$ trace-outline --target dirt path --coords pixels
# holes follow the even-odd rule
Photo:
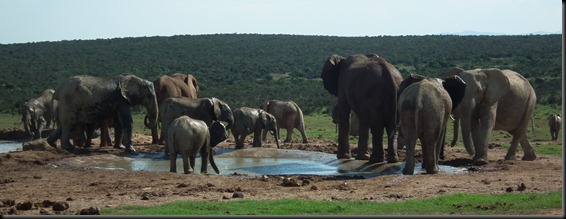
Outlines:
[[[48,147],[40,150],[15,152],[0,154],[0,211],[1,215],[12,214],[30,215],[47,214],[75,214],[90,207],[105,208],[127,205],[136,205],[151,206],[179,200],[227,201],[243,198],[255,200],[292,198],[322,200],[365,200],[375,202],[388,202],[435,197],[439,195],[459,193],[492,194],[509,192],[537,193],[557,190],[563,187],[562,157],[541,155],[534,161],[521,161],[519,156],[515,161],[502,161],[506,151],[500,147],[491,148],[488,155],[490,163],[484,166],[464,166],[470,159],[463,147],[446,148],[447,157],[441,164],[463,166],[469,170],[465,173],[457,174],[412,175],[389,175],[364,179],[348,179],[329,176],[263,176],[200,174],[187,175],[179,173],[171,173],[165,169],[161,172],[110,170],[65,165],[61,160],[77,156],[104,156],[110,154],[122,155],[123,151],[110,148],[99,148],[95,146],[90,152],[79,154],[71,154],[61,150]],[[284,149],[295,149],[333,153],[336,148],[332,141],[316,139],[311,139],[309,144],[294,143],[282,145]],[[136,135],[134,139],[135,146],[138,152],[162,151],[162,146],[149,144],[151,136]],[[219,144],[217,148],[234,148],[234,142],[229,141]],[[562,212],[554,210],[540,213],[560,215]],[[404,161],[404,151],[399,151],[400,159]],[[263,146],[276,148],[274,144],[269,143]],[[288,183],[288,178],[297,183]]]

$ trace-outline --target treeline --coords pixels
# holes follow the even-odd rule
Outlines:
[[[290,99],[296,101],[306,114],[327,110],[335,103],[336,98],[323,89],[320,74],[324,63],[331,54],[346,56],[357,53],[376,53],[398,67],[404,77],[411,73],[440,77],[451,67],[456,66],[468,69],[493,67],[515,70],[528,78],[535,88],[539,104],[561,104],[562,54],[562,35],[474,36],[439,35],[419,36],[336,37],[328,36],[274,35],[246,34],[216,34],[212,35],[183,35],[168,37],[148,37],[28,43],[22,44],[0,44],[0,111],[16,113],[23,102],[29,98],[36,97],[46,88],[55,88],[64,78],[81,74],[108,76],[124,73],[133,73],[152,82],[162,74],[187,73],[195,75],[201,88],[200,97],[215,96],[225,101],[233,108],[244,106],[258,107],[262,101],[270,99]]]

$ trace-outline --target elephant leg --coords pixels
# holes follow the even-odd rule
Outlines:
[[[177,153],[173,151],[169,153],[170,167],[170,172],[174,172],[175,174],[176,170],[176,161]]]
[[[262,143],[261,142],[261,131],[260,129],[258,133],[258,131],[254,132],[254,139],[253,137],[252,147],[261,147]]]
[[[383,127],[380,128],[372,129],[371,128],[372,136],[372,153],[369,159],[369,163],[379,163],[384,162],[384,158],[383,139]],[[365,131],[361,129],[361,124],[360,126],[359,133],[361,138],[362,133],[366,133],[369,131]]]
[[[480,107],[478,115],[482,115],[478,119],[472,122],[472,132],[473,142],[475,149],[475,154],[473,160],[473,165],[484,165],[488,163],[487,151],[488,145],[488,139],[492,132],[493,128],[495,124],[495,118],[497,106],[497,103],[492,106],[488,108],[486,107]]]
[[[62,132],[61,127],[57,127],[54,132],[49,135],[46,140],[49,145],[55,148],[56,147],[56,143],[57,139],[61,138],[61,136]]]
[[[358,152],[355,159],[358,160],[367,160],[371,157],[370,156],[368,152],[368,147],[369,131],[369,127],[364,123],[365,124],[360,123],[359,126],[359,131],[358,148]],[[372,130],[372,137],[373,135],[373,131],[375,130]]]
[[[350,124],[350,116],[349,114],[351,109],[345,99],[340,99],[339,97],[338,103],[338,107],[339,111],[338,116],[338,144],[337,159],[350,159],[351,157],[350,146],[349,142]]]
[[[537,160],[535,159],[537,158],[534,150],[528,139],[526,134],[522,136],[520,140],[520,144],[522,148],[524,154],[522,160],[529,161]]]
[[[299,128],[298,129],[301,134],[302,138],[302,143],[308,143],[308,139],[306,135],[305,130],[303,126],[299,126]]]
[[[452,147],[456,145],[458,138],[459,118],[458,116],[454,116],[453,129],[453,137],[451,142],[450,145]]]
[[[201,169],[200,173],[202,174],[207,173],[208,162],[209,154],[209,150],[207,150],[207,146],[205,145],[203,145],[200,151],[201,157]],[[191,159],[191,164],[194,168],[195,156],[192,156]],[[260,136],[261,138],[261,135]]]
[[[152,144],[158,144],[160,139],[159,138],[159,137],[163,137],[161,136],[163,135],[159,136],[158,135],[157,125],[151,128],[152,141]]]
[[[390,121],[390,126],[389,124],[386,128],[388,139],[387,159],[388,163],[394,163],[398,162],[398,156],[397,154],[398,144],[397,140],[398,132],[395,132],[396,124],[397,123],[393,120],[394,121]],[[383,128],[378,129],[383,131]],[[381,136],[383,135],[382,133]]]
[[[189,156],[184,153],[181,152],[181,155],[183,164],[183,168],[184,174],[189,174],[193,172],[193,170],[189,162]]]
[[[416,137],[414,137],[416,133],[409,133],[404,131],[403,129],[404,133],[404,143],[406,146],[406,156],[405,161],[406,159],[405,165],[402,171],[403,175],[412,175],[414,174],[415,162],[415,153]]]
[[[421,142],[422,146],[421,145],[422,151],[423,161],[422,168],[424,168],[425,169],[427,174],[433,174],[438,173],[438,168],[436,164],[437,158],[438,156],[436,148],[437,146],[437,140],[436,142],[434,138],[437,136],[425,135],[422,140]]]
[[[129,106],[126,107],[128,108],[124,108],[120,113],[120,124],[122,127],[123,141],[125,148],[125,152],[130,153],[134,153],[136,152],[134,148],[133,149],[132,138],[132,126],[133,122],[131,112]]]
[[[160,131],[161,135],[160,133],[159,138],[156,137],[156,141],[158,141],[154,144],[164,145],[164,144],[166,137],[167,133],[166,135],[166,128],[163,128],[163,125]],[[157,126],[153,127],[156,129],[157,129]]]
[[[122,126],[119,121],[115,123],[114,132],[115,132],[114,141],[115,142],[113,147],[117,149],[125,149],[124,145],[123,147],[122,136]]]
[[[62,129],[61,140],[61,148],[71,152],[76,148],[70,143],[71,127],[66,127]]]
[[[292,140],[292,136],[293,130],[292,126],[291,128],[287,127],[287,136],[284,142],[287,143],[291,142]],[[281,129],[277,130],[280,132]]]

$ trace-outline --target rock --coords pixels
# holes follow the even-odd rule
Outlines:
[[[52,210],[55,211],[63,211],[68,209],[69,208],[69,204],[66,202],[55,202],[54,204],[53,202]]]
[[[27,202],[19,203],[16,205],[16,210],[31,210],[33,207],[33,203],[30,201],[25,201]]]
[[[526,185],[525,187],[524,183],[520,183],[522,184],[518,185],[517,191],[524,191],[526,189]]]
[[[512,187],[508,187],[507,189],[506,187],[506,192],[513,192],[513,188]]]
[[[41,209],[40,211],[40,215],[53,215],[54,213],[45,209]]]
[[[282,181],[284,182],[280,185],[287,187],[297,187],[301,186],[295,179],[291,178],[286,178]]]
[[[100,208],[96,207],[88,207],[90,208],[82,209],[75,215],[100,215]]]
[[[181,183],[176,187],[179,188],[188,187],[188,184],[182,183]]]
[[[232,198],[244,198],[244,197],[243,193],[239,192],[234,192]]]
[[[41,151],[46,150],[50,147],[45,139],[36,139],[38,140],[34,140],[26,142],[23,143],[22,148],[23,151],[31,151],[29,150],[36,151]]]

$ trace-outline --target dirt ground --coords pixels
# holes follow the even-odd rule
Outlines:
[[[161,172],[112,170],[65,165],[59,161],[66,158],[80,156],[103,156],[109,154],[122,155],[124,151],[107,147],[99,148],[96,139],[93,148],[84,153],[72,154],[57,148],[44,145],[33,150],[19,151],[0,154],[0,214],[5,215],[11,214],[24,215],[57,214],[96,214],[98,209],[129,205],[153,206],[180,200],[192,200],[222,202],[242,199],[255,200],[292,198],[318,200],[366,200],[372,202],[395,202],[407,200],[429,198],[445,194],[464,193],[482,194],[517,193],[539,193],[559,190],[563,185],[562,157],[539,155],[536,161],[521,161],[522,151],[517,153],[517,159],[512,161],[503,160],[506,150],[497,145],[488,151],[489,164],[482,166],[470,166],[471,158],[462,146],[446,147],[446,157],[440,164],[467,168],[468,172],[457,174],[424,174],[408,176],[398,174],[362,179],[312,175],[256,176],[237,174],[229,175],[201,174],[197,164],[197,174],[172,173],[165,169]],[[308,145],[297,142],[282,144],[282,148],[335,153],[336,145],[332,140],[310,138]],[[163,146],[150,144],[151,136],[136,134],[133,139],[137,152],[163,151]],[[563,209],[539,212],[545,215],[563,215]],[[234,142],[229,139],[216,148],[234,148]],[[399,150],[400,160],[404,162],[404,150]],[[534,147],[543,144],[548,142],[533,142]],[[273,143],[268,143],[263,146],[277,148]],[[496,208],[496,206],[483,206],[487,208]],[[247,142],[246,147],[250,147],[251,142]],[[417,155],[421,149],[417,146]]]

